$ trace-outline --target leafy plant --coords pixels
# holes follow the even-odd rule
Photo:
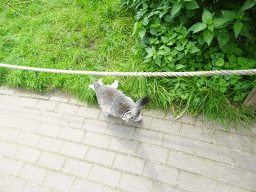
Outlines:
[[[190,71],[213,70],[232,70],[251,69],[255,67],[255,60],[246,58],[244,53],[239,47],[239,41],[241,36],[248,38],[250,29],[253,27],[250,15],[246,10],[251,9],[255,4],[255,0],[248,0],[242,5],[232,6],[233,4],[223,6],[223,4],[217,2],[213,3],[209,0],[204,1],[188,0],[171,0],[161,1],[139,0],[127,0],[122,3],[127,5],[135,11],[135,17],[136,21],[133,34],[138,36],[135,44],[131,49],[137,54],[141,54],[144,59],[144,63],[155,66],[154,71]],[[214,76],[216,77],[198,78],[205,84],[222,93],[233,93],[233,101],[242,101],[253,86],[255,78],[247,76],[237,78]],[[247,87],[234,88],[246,82]],[[220,5],[224,8],[220,10]],[[186,97],[181,98],[186,100]]]

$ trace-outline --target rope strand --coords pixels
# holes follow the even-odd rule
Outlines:
[[[167,77],[188,76],[204,76],[225,75],[256,75],[256,69],[242,70],[231,70],[211,71],[207,71],[187,72],[107,72],[87,71],[66,70],[50,69],[32,67],[20,66],[4,64],[0,63],[0,67],[1,67],[26,70],[44,72],[58,73],[73,74],[87,75],[108,76],[131,76],[156,77]]]

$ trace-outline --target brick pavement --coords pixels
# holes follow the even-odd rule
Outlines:
[[[174,122],[171,114],[164,115],[162,111],[152,110],[143,110],[143,121],[138,123],[126,123],[118,119],[104,116],[99,108],[92,108],[69,97],[55,94],[41,95],[0,87],[0,192],[55,192],[59,191],[68,192],[113,192],[117,191],[148,192],[166,191],[173,192],[229,192],[256,191],[256,127],[252,126],[254,134],[240,131],[224,132],[222,127],[211,122],[203,121],[201,116],[194,118],[186,115]]]

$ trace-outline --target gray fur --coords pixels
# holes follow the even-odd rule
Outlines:
[[[129,121],[139,121],[141,120],[141,116],[140,112],[144,105],[148,103],[150,100],[148,97],[140,99],[135,103],[133,101],[130,97],[128,97],[121,92],[121,91],[117,89],[118,85],[118,81],[116,81],[111,85],[103,85],[101,78],[99,81],[96,81],[91,85],[88,86],[93,89],[96,93],[97,98],[100,106],[104,114],[107,116],[111,115],[116,117],[120,117],[124,120],[128,122]]]

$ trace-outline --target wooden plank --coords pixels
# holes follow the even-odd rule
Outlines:
[[[255,86],[248,96],[246,98],[244,102],[243,101],[243,106],[248,109],[254,111],[256,111],[256,86]]]

